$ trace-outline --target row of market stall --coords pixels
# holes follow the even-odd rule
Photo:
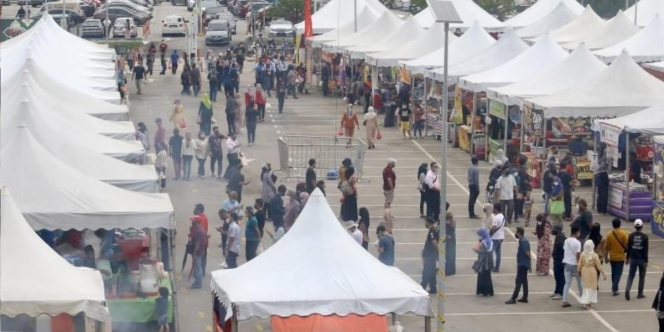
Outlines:
[[[172,287],[172,277],[167,273],[170,245],[158,241],[174,227],[174,210],[168,195],[159,193],[158,177],[153,166],[139,164],[146,153],[128,116],[128,106],[122,103],[117,88],[115,50],[79,38],[60,28],[47,13],[33,28],[0,46],[2,74],[0,81],[2,92],[0,182],[2,186],[2,219],[0,273],[4,287],[0,289],[2,324],[16,325],[35,324],[57,325],[70,324],[74,316],[84,316],[110,329],[109,311],[114,325],[125,323],[147,323],[154,320],[156,290],[160,287]],[[173,297],[168,321],[173,321]]]
[[[552,157],[569,159],[576,179],[581,183],[592,183],[599,138],[595,122],[602,119],[625,116],[650,107],[664,105],[664,83],[643,69],[644,62],[664,61],[664,47],[660,37],[664,32],[664,1],[645,0],[608,20],[599,17],[590,6],[584,8],[577,1],[559,0],[540,0],[528,9],[501,23],[470,0],[451,0],[463,22],[449,25],[455,36],[449,35],[448,66],[444,68],[444,30],[442,24],[434,22],[429,9],[401,20],[388,10],[380,12],[370,0],[366,0],[358,9],[363,19],[356,30],[352,16],[336,29],[319,28],[322,34],[311,38],[311,45],[329,58],[341,58],[341,63],[361,62],[371,70],[373,89],[381,86],[378,73],[393,66],[410,75],[395,75],[396,85],[424,86],[422,99],[412,98],[426,109],[426,123],[434,135],[440,135],[442,124],[448,121],[452,127],[450,139],[459,147],[487,160],[506,158],[516,162],[518,154],[526,154],[535,187],[539,187],[545,161]],[[630,213],[638,205],[627,202],[629,194],[619,203],[617,190],[610,213],[631,219],[642,218],[651,219],[652,202],[641,201],[642,211]],[[641,153],[636,154],[645,175],[651,173],[652,155],[652,141],[641,138],[632,143]],[[616,149],[617,168],[630,170],[629,153]],[[648,69],[654,71],[664,68],[663,64],[647,64]],[[441,101],[442,89],[449,89],[449,100]],[[447,105],[448,112],[441,115],[439,105]],[[443,86],[443,74],[447,71],[448,87]],[[632,192],[640,189],[639,184],[631,186]]]

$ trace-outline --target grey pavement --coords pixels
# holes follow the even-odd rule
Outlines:
[[[585,311],[576,297],[572,299],[573,308],[561,309],[559,301],[552,301],[549,297],[554,285],[553,277],[529,274],[530,304],[504,305],[514,288],[516,244],[513,234],[515,223],[507,229],[501,273],[493,275],[495,296],[486,298],[475,296],[476,275],[471,268],[475,255],[470,247],[477,242],[476,232],[480,221],[467,218],[468,195],[466,173],[470,155],[456,148],[450,148],[446,156],[442,156],[440,142],[430,138],[419,140],[403,140],[397,128],[383,128],[384,138],[376,143],[377,150],[367,150],[363,172],[370,181],[359,183],[359,207],[367,207],[372,217],[371,243],[375,241],[375,229],[383,216],[382,171],[389,157],[396,158],[397,187],[392,211],[395,216],[396,266],[419,282],[422,268],[420,256],[426,234],[424,223],[418,212],[419,194],[416,188],[417,167],[423,162],[444,161],[448,166],[447,184],[448,200],[457,221],[457,275],[446,278],[446,331],[478,331],[482,330],[524,332],[536,329],[541,332],[576,331],[657,332],[657,321],[650,305],[664,266],[664,240],[651,235],[651,260],[646,281],[646,299],[628,302],[622,297],[611,297],[609,282],[600,282],[599,301],[595,310]],[[209,288],[188,290],[187,272],[184,276],[178,272],[188,233],[189,218],[196,203],[204,203],[210,224],[211,237],[208,255],[208,270],[203,285],[209,285],[209,272],[217,269],[223,258],[220,247],[220,237],[213,229],[221,224],[215,214],[225,197],[225,182],[208,177],[204,179],[194,178],[190,181],[174,181],[169,167],[167,190],[175,208],[177,227],[176,250],[178,315],[180,331],[212,331],[211,309],[213,300]],[[246,178],[252,182],[243,193],[243,204],[249,204],[260,195],[259,175],[261,164],[269,162],[278,169],[277,137],[284,135],[335,136],[344,107],[341,100],[323,97],[315,91],[310,95],[301,95],[299,100],[287,99],[283,115],[269,109],[265,123],[258,124],[256,146],[242,148],[246,156],[253,160],[244,171]],[[129,84],[132,121],[144,121],[153,135],[155,118],[169,119],[173,99],[182,97],[189,131],[198,133],[195,123],[199,99],[188,96],[180,96],[179,75],[152,76],[142,95],[135,95],[135,85]],[[174,7],[167,3],[156,7],[153,22],[159,22],[166,16],[173,14],[189,15],[184,7]],[[269,319],[251,319],[240,324],[240,331],[270,331]],[[399,320],[407,331],[423,331],[424,321],[421,317],[399,316]],[[213,107],[217,123],[224,133],[227,128],[223,119],[224,97],[220,97]],[[247,62],[241,78],[241,88],[253,82],[252,62]],[[328,202],[337,210],[340,202],[333,183],[328,183]],[[181,50],[186,44],[182,37],[169,39],[169,51],[175,48]],[[595,215],[605,233],[610,227],[611,216]],[[536,248],[534,221],[526,230],[532,249]],[[161,41],[159,25],[153,23],[149,41]],[[486,183],[490,165],[480,161],[482,186]],[[590,200],[590,187],[581,187],[575,194]],[[235,43],[244,37],[244,22],[240,19]],[[542,211],[543,205],[538,199],[533,209],[533,216]],[[263,245],[267,250],[271,241],[264,239]],[[365,135],[362,127],[357,134],[362,139]],[[432,297],[432,308],[436,309],[437,299]],[[625,229],[632,230],[631,223],[624,223]],[[268,97],[268,102],[276,106],[276,100]],[[206,49],[199,38],[202,55]],[[620,284],[624,288],[627,270]],[[287,186],[294,189],[294,182],[287,182]],[[643,229],[650,235],[650,224]],[[244,263],[243,249],[239,262]],[[370,251],[376,255],[376,249],[370,246]],[[213,48],[218,53],[224,48]],[[481,210],[478,202],[476,213]],[[167,123],[169,131],[174,127]],[[246,135],[240,141],[246,142]]]

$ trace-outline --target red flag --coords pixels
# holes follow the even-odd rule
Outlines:
[[[311,15],[311,0],[305,0],[304,5],[304,14],[305,18],[304,33],[304,37],[309,37],[313,36],[312,18]]]

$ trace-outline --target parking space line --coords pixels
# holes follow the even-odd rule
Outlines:
[[[493,316],[500,316],[523,315],[557,315],[578,314],[583,315],[583,314],[612,313],[626,313],[647,312],[651,312],[654,310],[592,310],[588,311],[584,310],[585,311],[567,311],[531,312],[533,311],[525,312],[493,312],[489,311],[485,312],[469,313],[454,313],[446,314],[446,316],[484,316],[488,315]],[[606,327],[613,331],[617,331],[616,329],[610,326],[608,322],[604,321],[603,318],[599,321]],[[602,316],[596,315],[600,317]]]

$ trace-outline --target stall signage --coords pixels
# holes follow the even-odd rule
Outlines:
[[[653,233],[663,238],[664,238],[664,202],[653,201],[653,207],[651,225]]]
[[[506,119],[506,105],[500,102],[491,99],[490,103],[490,107],[489,114],[490,114],[501,119]]]
[[[601,141],[610,145],[618,146],[619,142],[619,138],[621,133],[621,129],[617,127],[602,123],[600,124]]]
[[[462,94],[463,96],[462,89],[458,86],[460,85],[455,85],[454,96],[454,101],[455,119],[455,123],[460,124],[464,123],[463,115]]]
[[[577,180],[592,180],[593,178],[593,173],[591,170],[591,161],[589,160],[578,160],[576,166],[576,170]]]
[[[533,109],[530,105],[524,105],[524,115],[525,127],[528,135],[538,137],[543,137],[544,119],[542,110]]]
[[[623,209],[623,193],[621,190],[613,189],[613,188],[608,192],[610,192],[609,203],[609,205],[617,209]]]

